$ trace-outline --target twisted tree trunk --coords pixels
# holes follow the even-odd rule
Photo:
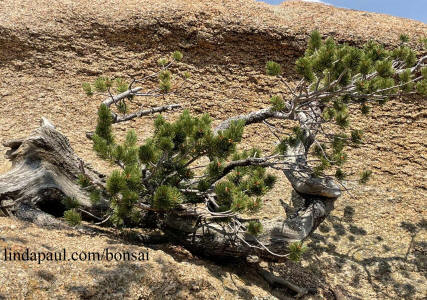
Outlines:
[[[239,238],[228,228],[205,217],[207,208],[188,204],[182,205],[168,213],[164,219],[163,228],[171,238],[193,250],[208,256],[223,257],[236,257],[243,258],[249,255],[256,255],[264,260],[275,261],[286,259],[288,243],[303,240],[312,233],[331,211],[335,200],[341,194],[333,181],[311,178],[306,174],[297,171],[305,162],[307,145],[301,144],[288,149],[287,163],[295,166],[295,170],[284,171],[295,190],[299,193],[310,196],[304,205],[293,216],[279,217],[261,221],[264,229],[261,235],[256,237],[243,233],[244,238]],[[72,149],[67,138],[55,129],[49,121],[43,118],[40,127],[24,139],[5,142],[5,146],[10,148],[6,155],[12,162],[12,169],[7,173],[0,176],[0,206],[3,211],[10,212],[20,218],[44,225],[57,222],[52,216],[62,216],[65,208],[61,201],[65,197],[71,197],[77,200],[81,208],[90,213],[97,214],[109,206],[106,201],[94,207],[90,201],[87,192],[81,189],[77,181],[79,174],[84,173],[92,183],[102,188],[105,184],[103,175],[94,170],[77,156]],[[250,118],[255,117],[258,122],[264,118],[252,113]],[[303,127],[306,119],[301,115],[299,119]],[[263,117],[271,117],[271,114],[262,110]],[[244,225],[247,220],[240,220]],[[310,134],[310,129],[305,134]]]
[[[334,208],[334,201],[341,195],[341,191],[333,179],[312,177],[309,173],[300,171],[308,168],[307,161],[307,153],[314,140],[317,130],[315,122],[310,122],[318,111],[314,111],[311,115],[307,113],[299,113],[295,116],[290,114],[276,113],[271,109],[263,109],[246,115],[242,115],[225,120],[216,128],[215,132],[227,129],[233,121],[241,120],[245,121],[245,125],[261,122],[269,118],[285,118],[297,120],[305,133],[304,141],[294,147],[290,147],[287,151],[285,161],[288,167],[283,172],[296,192],[302,195],[306,200],[303,206],[299,208],[298,212],[291,216],[282,216],[266,220],[260,220],[263,226],[263,230],[260,236],[255,237],[249,234],[239,239],[231,228],[226,228],[216,223],[199,222],[206,213],[202,208],[196,208],[192,206],[181,206],[180,210],[172,211],[166,223],[167,228],[175,234],[180,242],[193,249],[205,255],[217,257],[243,257],[251,255],[255,255],[265,260],[278,261],[286,259],[289,242],[303,241],[318,227]],[[248,222],[241,220],[243,224]]]

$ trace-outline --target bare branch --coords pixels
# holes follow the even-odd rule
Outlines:
[[[245,125],[253,124],[254,123],[258,123],[270,118],[283,119],[289,119],[290,114],[276,111],[272,108],[265,108],[245,115],[241,115],[227,119],[222,122],[215,128],[214,132],[217,133],[218,131],[225,130],[230,127],[233,121],[238,121],[242,120],[245,121]]]
[[[121,116],[116,116],[116,117],[113,122],[114,123],[118,123],[127,121],[140,117],[156,113],[173,110],[174,109],[181,108],[181,104],[170,104],[172,105],[168,105],[156,107],[149,109],[141,110],[134,113],[125,115],[120,117]]]
[[[107,98],[102,103],[109,107],[114,103],[122,99],[126,98],[135,94],[141,90],[142,90],[142,87],[138,87],[131,89],[124,92],[115,96]]]

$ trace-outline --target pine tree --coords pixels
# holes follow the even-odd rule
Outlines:
[[[352,147],[363,147],[363,131],[353,127],[354,106],[358,106],[363,115],[367,115],[376,104],[383,105],[390,98],[414,93],[427,94],[427,69],[424,65],[426,57],[417,60],[417,54],[408,45],[408,36],[400,36],[401,44],[397,49],[389,50],[375,42],[368,42],[362,47],[338,44],[331,38],[323,39],[319,32],[315,31],[311,34],[305,54],[296,61],[296,70],[301,79],[295,88],[286,85],[291,96],[275,95],[270,99],[271,107],[250,114],[233,117],[212,128],[212,121],[208,115],[193,116],[186,110],[174,121],[167,121],[161,114],[155,119],[153,135],[138,146],[136,131],[129,131],[124,142],[118,145],[112,131],[112,124],[150,113],[169,110],[169,106],[129,114],[126,101],[138,95],[139,90],[132,90],[132,83],[128,84],[121,79],[114,81],[101,77],[95,81],[94,90],[90,84],[84,84],[83,89],[89,95],[110,89],[114,84],[121,95],[118,100],[111,95],[99,108],[97,129],[93,137],[94,149],[100,156],[117,164],[121,169],[113,171],[107,180],[105,193],[110,202],[112,215],[111,221],[118,226],[138,225],[145,210],[155,214],[160,225],[168,222],[168,216],[184,211],[188,205],[205,206],[205,210],[198,217],[193,234],[205,223],[228,224],[226,234],[219,224],[217,234],[227,236],[225,240],[242,241],[242,247],[265,250],[270,255],[298,260],[306,250],[301,241],[289,243],[286,256],[274,253],[265,246],[274,230],[261,220],[245,220],[237,216],[256,213],[262,208],[263,196],[274,187],[277,178],[268,172],[268,168],[282,170],[297,192],[332,198],[340,197],[333,178],[342,183],[351,180],[352,174],[344,168],[348,159],[347,150]],[[265,154],[256,148],[238,151],[245,125],[263,121],[280,141],[270,153]],[[170,66],[183,60],[182,52],[175,52],[168,58],[161,58],[157,61],[160,71],[149,77],[157,81],[158,89],[151,96],[163,96],[174,91],[176,76],[171,73]],[[310,214],[317,221],[295,233],[290,229],[293,236],[307,237],[323,219],[317,219],[328,209],[317,201],[321,210],[317,212],[313,207],[306,207],[305,215]],[[274,125],[266,121],[270,118],[295,120],[299,123],[287,134],[280,133]],[[276,78],[281,76],[282,70],[280,63],[268,61],[265,68],[266,74]],[[369,170],[364,170],[357,181],[361,184],[366,184],[373,173]],[[102,192],[92,187],[91,198],[98,201]],[[183,73],[183,83],[190,77],[188,73]],[[189,217],[194,217],[194,210],[188,210]],[[112,103],[116,105],[117,113],[111,110]],[[81,186],[88,184],[81,178]],[[203,165],[203,159],[209,161]],[[313,186],[313,190],[306,189]]]
[[[184,111],[176,122],[167,122],[160,114],[155,121],[155,134],[140,146],[136,146],[137,137],[134,131],[129,131],[123,144],[104,143],[110,147],[110,159],[119,163],[123,170],[115,170],[108,178],[106,188],[112,200],[117,224],[124,224],[128,214],[132,211],[132,206],[142,193],[144,198],[155,211],[166,211],[173,208],[178,204],[186,202],[196,203],[205,201],[202,196],[197,199],[197,194],[213,190],[217,197],[217,202],[220,207],[219,211],[253,211],[261,206],[260,200],[255,196],[261,196],[273,187],[275,181],[275,177],[265,172],[265,168],[255,166],[239,167],[217,184],[222,178],[227,159],[234,161],[254,156],[261,156],[261,151],[255,149],[241,152],[236,150],[236,145],[241,139],[243,132],[243,124],[239,122],[234,123],[226,130],[222,131],[215,135],[211,127],[211,119],[206,115],[199,117],[192,117],[188,111]],[[188,182],[192,181],[195,175],[191,163],[204,156],[208,156],[211,162],[207,165],[204,174],[197,184],[192,187],[192,191],[188,192]],[[110,141],[114,140],[110,127],[111,118],[105,117],[99,117],[97,128],[101,128],[105,131],[97,131],[97,135],[106,142],[108,136]],[[102,105],[99,112],[100,116],[110,116],[109,109]],[[103,158],[105,154],[104,148],[95,146],[95,150]],[[95,145],[99,141],[94,139]],[[148,175],[142,178],[143,173]]]

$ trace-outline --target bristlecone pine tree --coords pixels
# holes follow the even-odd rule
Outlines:
[[[128,106],[138,96],[150,97],[165,96],[184,87],[189,74],[182,74],[182,83],[174,82],[170,68],[174,64],[179,64],[184,55],[175,51],[171,58],[159,59],[160,71],[141,80],[133,79],[129,86],[121,79],[98,78],[93,85],[86,83],[82,86],[88,95],[108,91],[109,96],[99,107],[97,131],[90,135],[97,155],[118,165],[119,169],[111,173],[106,184],[106,195],[92,188],[93,201],[105,196],[109,200],[111,209],[107,221],[118,226],[146,226],[149,219],[178,242],[206,255],[240,257],[255,255],[267,260],[299,259],[306,248],[301,244],[333,209],[333,204],[351,179],[366,184],[372,171],[362,170],[360,174],[349,174],[345,167],[347,148],[363,146],[363,132],[351,126],[351,116],[356,108],[366,115],[377,104],[382,105],[390,98],[416,94],[427,95],[427,57],[419,55],[409,48],[407,37],[401,35],[401,44],[397,49],[387,50],[379,43],[369,42],[361,48],[336,44],[332,38],[323,39],[316,30],[311,36],[305,54],[296,61],[296,69],[300,77],[299,83],[293,87],[287,84],[288,96],[276,95],[271,98],[271,106],[261,110],[227,119],[213,129],[209,115],[192,116],[186,109],[174,122],[167,121],[160,114],[156,119],[154,133],[139,146],[136,131],[129,131],[123,143],[117,143],[111,128],[113,124],[130,120],[134,118],[181,107],[175,104],[129,113]],[[292,216],[260,220],[247,218],[247,214],[262,209],[263,195],[275,185],[276,177],[269,173],[269,168],[282,171],[296,192],[306,198],[304,205]],[[262,153],[257,147],[240,152],[236,146],[241,140],[245,125],[264,122],[279,141],[270,153]],[[288,135],[280,132],[268,119],[291,120],[296,124]],[[267,75],[281,77],[281,65],[269,60],[266,65]],[[142,87],[131,86],[148,81],[158,81],[158,88],[142,93]],[[115,87],[119,95],[112,96],[111,90]],[[86,188],[90,184],[82,178],[81,182]]]

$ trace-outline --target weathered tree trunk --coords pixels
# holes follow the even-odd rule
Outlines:
[[[65,197],[75,198],[82,208],[90,212],[95,212],[103,209],[104,202],[94,208],[87,193],[81,189],[77,181],[79,174],[83,173],[96,185],[103,186],[103,176],[86,164],[75,154],[66,137],[56,130],[54,126],[46,119],[42,118],[40,127],[30,134],[28,138],[3,143],[4,146],[10,148],[5,155],[12,163],[12,169],[5,174],[0,175],[0,208],[5,212],[11,212],[19,218],[45,225],[56,223],[52,216],[62,216],[65,208],[61,201]]]
[[[241,257],[255,255],[265,260],[276,261],[286,259],[289,243],[304,240],[321,224],[334,208],[334,201],[341,195],[341,191],[332,178],[313,178],[308,171],[307,158],[308,150],[313,142],[316,132],[315,124],[309,121],[316,116],[304,113],[300,113],[296,116],[286,115],[282,113],[277,114],[270,109],[263,109],[256,112],[231,118],[221,123],[215,131],[226,130],[234,120],[244,120],[246,125],[261,122],[268,118],[292,118],[298,121],[305,132],[304,142],[288,149],[285,161],[288,167],[283,171],[295,191],[303,196],[306,200],[303,206],[299,208],[298,212],[291,216],[283,216],[265,220],[260,220],[263,226],[263,230],[260,236],[254,237],[249,234],[243,234],[243,238],[238,238],[232,228],[214,223],[200,223],[201,216],[206,215],[204,209],[187,206],[182,206],[181,211],[177,210],[172,211],[166,223],[167,227],[178,236],[179,241],[187,246],[208,256]],[[248,223],[242,220],[242,224]]]
[[[0,176],[0,206],[5,211],[10,211],[18,217],[43,225],[55,223],[53,216],[62,216],[65,208],[60,201],[65,197],[73,197],[78,201],[82,209],[95,214],[109,205],[105,201],[95,208],[90,201],[88,195],[77,182],[79,174],[84,173],[93,184],[104,187],[103,175],[95,171],[81,160],[73,151],[66,137],[56,130],[50,122],[43,118],[41,126],[26,138],[7,142],[3,144],[11,149],[5,154],[12,162],[12,169],[7,173]],[[300,172],[287,171],[285,174],[297,192],[312,195],[294,216],[272,218],[268,220],[261,220],[264,229],[261,235],[255,238],[248,234],[235,234],[230,228],[215,222],[211,215],[206,219],[206,208],[187,203],[171,211],[164,219],[163,228],[173,239],[191,249],[208,256],[223,257],[236,257],[243,258],[249,255],[255,255],[265,260],[275,261],[285,259],[289,242],[304,240],[320,224],[333,208],[334,199],[338,196],[334,183],[301,176]],[[304,145],[300,145],[289,149],[289,164],[294,163],[297,170],[306,156]],[[239,220],[243,224],[247,224],[246,220]]]
[[[164,229],[169,234],[175,237],[176,241],[182,244],[188,248],[205,256],[224,258],[244,258],[251,255],[255,255],[264,260],[269,261],[282,261],[288,259],[286,254],[289,253],[288,247],[290,242],[302,241],[310,235],[323,221],[333,209],[334,199],[329,199],[325,198],[310,201],[310,203],[306,203],[295,215],[286,217],[286,216],[273,218],[268,220],[260,220],[263,226],[263,232],[256,238],[249,234],[243,234],[243,239],[239,239],[227,226],[212,222],[198,222],[200,217],[207,214],[203,208],[188,205],[184,205],[179,208],[172,211],[166,220]],[[246,224],[246,220],[241,220],[241,224]]]

